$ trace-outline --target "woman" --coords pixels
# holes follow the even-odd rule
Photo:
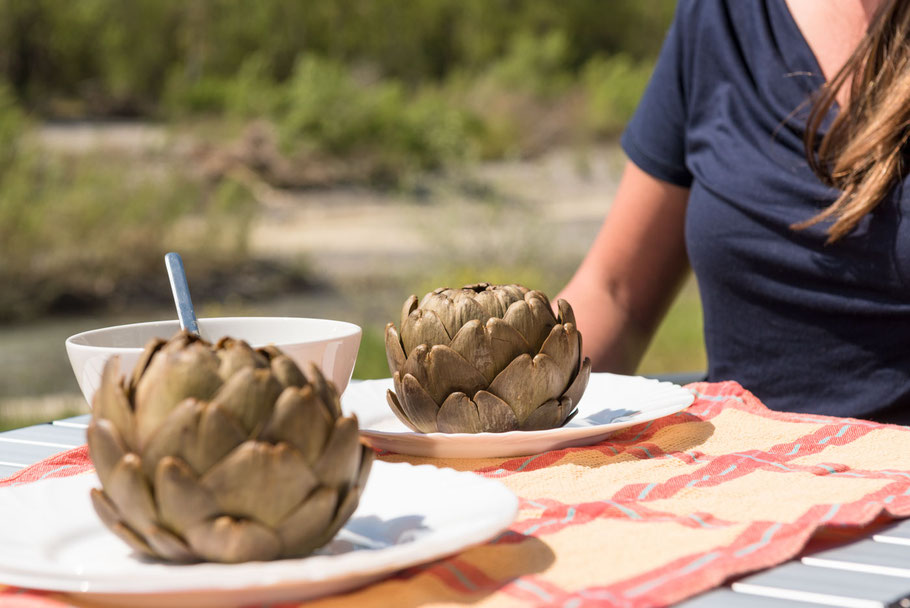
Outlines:
[[[560,296],[571,302],[595,369],[633,373],[654,331],[692,265],[703,303],[709,380],[736,380],[774,409],[910,423],[910,222],[902,219],[910,204],[908,137],[910,133],[910,0],[681,0],[647,91],[621,140],[629,159],[611,211],[585,260]]]

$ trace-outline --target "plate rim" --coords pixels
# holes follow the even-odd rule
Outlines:
[[[377,461],[373,465],[400,471],[420,471],[419,475],[425,474],[459,478],[474,485],[486,486],[488,492],[499,495],[496,501],[507,500],[494,520],[492,513],[474,528],[466,530],[461,525],[454,533],[438,529],[430,542],[426,540],[415,548],[412,543],[401,543],[379,549],[387,559],[378,568],[374,558],[341,574],[325,576],[302,576],[294,570],[303,560],[330,560],[333,556],[317,555],[264,562],[246,562],[238,564],[224,564],[205,562],[188,565],[205,567],[204,583],[197,582],[199,568],[181,573],[180,578],[169,580],[168,570],[148,571],[148,578],[128,571],[101,576],[54,572],[42,572],[0,563],[0,579],[5,584],[33,589],[90,596],[110,596],[142,598],[152,596],[218,594],[243,591],[251,592],[281,588],[302,589],[319,585],[330,585],[350,578],[355,584],[337,587],[336,593],[353,588],[367,581],[379,579],[406,568],[451,555],[488,541],[509,527],[518,515],[519,499],[501,482],[470,472],[427,464],[393,463]],[[69,477],[53,478],[0,490],[10,491],[39,484],[44,485],[75,478],[92,479],[92,483],[100,485],[93,471]],[[255,567],[268,569],[255,576],[265,581],[261,584],[252,583],[245,578],[231,578],[231,570],[249,570]],[[161,564],[167,569],[181,567],[173,564]]]
[[[581,427],[562,427],[540,430],[527,431],[517,430],[500,433],[485,432],[477,433],[445,433],[441,432],[421,433],[414,431],[384,431],[361,426],[360,431],[361,435],[378,438],[383,440],[433,442],[451,442],[486,443],[492,439],[505,440],[521,437],[528,442],[553,436],[558,436],[566,439],[587,437],[602,433],[609,433],[631,426],[652,421],[682,411],[694,403],[696,397],[693,392],[676,383],[638,375],[627,375],[604,372],[592,372],[592,376],[606,376],[627,378],[631,381],[642,381],[649,384],[663,385],[668,388],[673,387],[680,391],[681,402],[648,411],[643,417],[617,423],[606,423]],[[391,377],[363,381],[391,382]],[[389,408],[390,418],[395,416]],[[682,399],[684,391],[688,396]]]

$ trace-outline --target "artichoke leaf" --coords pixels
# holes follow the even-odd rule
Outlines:
[[[306,378],[297,365],[288,357],[284,355],[280,355],[272,358],[270,365],[272,372],[276,378],[283,387],[304,387],[307,383]]]
[[[531,352],[531,348],[520,332],[501,319],[496,318],[488,321],[485,328],[491,342],[495,365],[501,370],[505,368],[513,359],[523,353],[536,354]]]
[[[517,285],[491,285],[487,283],[480,283],[472,285],[468,285],[457,292],[476,301],[479,306],[491,317],[502,318],[509,306],[516,301],[522,300],[527,289]]]
[[[202,474],[208,470],[223,457],[242,443],[247,437],[247,433],[243,427],[225,407],[215,401],[207,404],[203,407],[199,418],[198,429],[195,440],[183,446],[180,452],[195,470],[197,474]]]
[[[160,558],[151,548],[144,538],[133,530],[123,522],[118,522],[109,528],[113,533],[139,554],[151,558]]]
[[[486,290],[476,293],[473,299],[480,308],[490,317],[502,318],[508,307],[508,297],[503,297],[504,292],[500,290]]]
[[[427,306],[429,301],[440,296],[447,299],[454,294],[456,290],[444,287],[440,287],[424,295],[422,299],[419,300],[419,304],[417,304],[417,297],[412,295],[406,302],[405,307],[411,304],[412,298],[414,303],[412,310],[418,307],[423,308]]]
[[[549,356],[558,366],[561,372],[562,387],[559,389],[561,393],[565,391],[576,374],[579,368],[578,333],[573,325],[566,326],[557,324],[552,329],[541,347],[540,354]]]
[[[107,483],[115,466],[127,452],[127,448],[123,443],[115,426],[111,420],[102,418],[93,418],[86,431],[90,457],[103,486]]]
[[[147,442],[142,454],[143,465],[145,473],[149,479],[153,479],[159,461],[167,456],[181,456],[198,475],[203,473],[247,438],[247,432],[219,404],[211,403],[207,404],[191,398],[183,401],[167,418]]]
[[[439,407],[429,394],[425,391],[419,382],[413,375],[409,374],[400,377],[400,373],[396,373],[393,377],[396,385],[400,385],[400,392],[398,392],[398,401],[409,420],[422,433],[437,432],[436,420]]]
[[[522,300],[514,303],[508,309],[503,317],[503,321],[517,331],[525,340],[529,346],[530,354],[535,354],[538,352],[543,340],[549,331],[551,327],[543,327],[538,325],[534,314],[528,301]]]
[[[146,531],[144,536],[145,540],[158,556],[174,562],[185,563],[193,562],[198,560],[186,544],[175,535],[158,526],[154,526]]]
[[[275,358],[282,355],[282,351],[273,344],[269,344],[258,348],[255,350],[270,362]]]
[[[226,381],[214,396],[213,402],[218,404],[243,426],[247,433],[251,433],[262,426],[270,417],[275,402],[283,389],[281,383],[274,377],[269,369],[259,369],[247,367],[238,371]]]
[[[170,350],[172,345],[165,346],[154,356],[136,388],[135,407],[138,441],[140,449],[157,429],[174,408],[186,398],[192,397],[202,400],[208,400],[222,384],[218,371],[218,361],[216,356],[205,346],[197,342],[181,351]]]
[[[555,398],[544,403],[530,414],[522,423],[520,429],[526,431],[532,431],[556,428],[563,424],[565,417],[565,407]],[[571,407],[571,400],[565,400],[570,405]]]
[[[564,325],[570,323],[577,326],[573,310],[570,304],[564,299],[560,298],[557,302],[558,310],[558,322]]]
[[[355,487],[364,488],[370,473],[375,456],[375,453],[372,448],[365,444],[361,444],[361,455],[359,468],[354,485]]]
[[[283,441],[295,447],[304,457],[308,463],[313,464],[322,452],[335,422],[312,387],[308,385],[303,388],[288,387],[281,394],[276,402],[273,414],[268,424],[261,434],[259,438],[275,443]]]
[[[402,368],[406,359],[406,355],[403,349],[401,338],[393,323],[387,323],[385,330],[385,349],[390,373],[394,374]]]
[[[454,305],[454,324],[452,330],[449,332],[451,336],[455,336],[468,323],[472,321],[478,321],[481,325],[485,324],[487,320],[491,318],[491,314],[486,310],[474,299],[460,292],[458,297],[455,298]]]
[[[114,356],[107,360],[103,369],[100,384],[93,397],[92,410],[93,418],[108,419],[114,425],[127,448],[134,448],[136,445],[134,413],[122,385],[120,363],[120,356]]]
[[[421,344],[409,357],[403,369],[404,377],[411,375],[419,382],[437,405],[441,405],[450,393],[459,391],[470,395],[487,386],[488,382],[480,372],[460,355],[447,346],[437,345],[428,350]],[[407,411],[407,403],[401,403]]]
[[[163,348],[167,341],[160,338],[151,338],[144,347],[139,359],[133,368],[132,373],[127,388],[127,394],[130,399],[134,398],[136,388],[141,378],[144,374],[149,364],[156,353]]]
[[[304,366],[303,372],[307,381],[332,417],[334,420],[342,416],[341,405],[337,390],[334,384],[330,381],[326,380],[320,369],[313,362],[307,362]]]
[[[202,476],[200,484],[211,492],[222,512],[233,516],[253,518],[269,526],[276,526],[317,484],[317,479],[301,454],[289,445],[282,443],[275,445],[257,441],[247,441],[234,450]]]
[[[287,556],[304,555],[316,548],[311,546],[312,540],[320,536],[329,527],[335,514],[338,501],[338,490],[332,487],[322,486],[313,491],[310,495],[281,522],[276,531],[283,544],[282,555]]]
[[[262,354],[257,352],[245,341],[228,338],[222,338],[216,346],[216,353],[219,359],[219,375],[225,382],[238,371],[246,367],[259,368],[264,368],[268,366],[268,361]]]
[[[418,309],[407,318],[401,328],[401,340],[404,351],[408,357],[411,357],[414,349],[421,345],[432,346],[449,344],[451,336],[445,325],[436,312],[432,310]]]
[[[270,560],[279,556],[282,546],[277,534],[267,527],[253,520],[235,519],[229,516],[223,516],[198,524],[189,530],[186,536],[194,552],[210,561],[233,563],[257,560]]]
[[[196,441],[198,434],[199,419],[204,404],[196,399],[189,398],[183,401],[171,412],[154,433],[148,438],[141,453],[144,472],[149,479],[153,479],[160,460],[167,456],[182,455],[192,466],[194,460],[192,446]],[[197,473],[204,472],[204,468],[193,466]],[[183,455],[185,446],[189,454]]]
[[[478,391],[474,396],[474,401],[477,407],[482,429],[482,432],[490,432],[494,433],[518,430],[519,422],[510,405],[489,391]]]
[[[527,344],[521,335],[514,329],[500,319],[490,318],[483,326],[480,321],[472,320],[462,327],[454,338],[450,347],[464,359],[472,364],[484,377],[487,383],[491,382],[513,359],[528,350]]]
[[[557,322],[557,317],[554,315],[550,301],[546,294],[538,290],[528,290],[524,295],[524,299],[528,300],[531,298],[539,300],[542,304],[548,314],[546,315],[553,323]]]
[[[545,354],[539,354],[533,358],[526,354],[517,358],[493,380],[489,387],[488,391],[505,401],[512,409],[520,425],[538,407],[547,401],[560,397],[565,389],[565,383],[562,370],[554,360]]]
[[[566,390],[564,394],[566,398],[571,399],[572,404],[577,407],[585,391],[590,377],[592,364],[590,359],[585,356],[581,368],[570,385]]]
[[[202,486],[189,466],[178,458],[168,456],[160,461],[156,470],[155,479],[156,496],[160,521],[182,535],[191,527],[216,516],[219,512],[218,505],[209,491]]]
[[[528,304],[531,315],[534,320],[533,327],[537,330],[537,334],[533,339],[529,337],[529,344],[538,351],[541,347],[543,342],[553,326],[556,325],[557,321],[547,297],[539,292],[532,291],[525,294],[525,300]]]
[[[329,440],[319,459],[312,469],[323,485],[334,487],[340,487],[350,484],[357,474],[359,467],[361,455],[361,451],[357,449],[360,443],[357,420],[353,415],[349,417],[343,417],[336,420]]]
[[[419,309],[409,315],[408,321],[419,316],[436,317],[442,326],[445,334],[448,338],[446,341],[429,343],[427,340],[421,340],[416,343],[439,344],[446,344],[450,338],[458,330],[457,321],[455,315],[455,306],[448,294],[440,293],[426,299],[421,304]]]
[[[91,500],[96,513],[105,525],[109,528],[113,528],[114,525],[121,522],[122,518],[116,506],[102,490],[93,487],[90,492]]]
[[[158,557],[141,536],[123,522],[117,509],[104,492],[93,487],[91,492],[92,504],[102,523],[121,540],[136,552],[147,557]]]
[[[419,307],[417,296],[412,294],[404,303],[402,308],[400,322],[399,326],[403,328],[405,323],[407,319],[413,311]]]
[[[397,418],[410,429],[416,432],[421,432],[418,427],[413,424],[404,413],[395,392],[391,390],[387,390],[386,395],[388,404]],[[398,377],[398,372],[395,372],[395,376]],[[400,388],[395,389],[401,392]],[[395,383],[400,385],[400,381]]]
[[[453,339],[450,348],[457,353],[483,375],[488,383],[495,375],[496,371],[490,340],[486,334],[483,324],[478,320],[472,320],[463,325]]]
[[[359,499],[362,492],[362,488],[354,485],[341,499],[340,503],[330,523],[321,536],[317,537],[312,544],[312,548],[320,547],[330,541],[338,532],[355,511],[359,503]]]
[[[94,509],[106,527],[139,554],[154,558],[158,556],[140,535],[126,525],[120,518],[119,512],[109,498],[101,490],[92,489],[90,495]]]
[[[147,480],[143,474],[141,460],[136,454],[128,453],[120,460],[110,475],[109,482],[104,488],[107,495],[116,507],[124,523],[134,530],[141,534],[154,525],[157,515],[153,496]]]
[[[437,427],[440,432],[451,433],[477,433],[482,431],[480,420],[476,404],[463,393],[456,392],[449,395],[440,408],[437,417]]]

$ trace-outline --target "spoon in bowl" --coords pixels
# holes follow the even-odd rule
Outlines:
[[[180,327],[198,336],[199,330],[190,294],[184,267],[181,256],[175,252],[170,252],[165,255],[165,262],[172,292],[177,310]]]

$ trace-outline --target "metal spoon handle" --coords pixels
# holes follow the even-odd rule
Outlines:
[[[183,263],[180,254],[173,252],[165,254],[165,262],[181,328],[198,335],[199,330],[190,294]]]

